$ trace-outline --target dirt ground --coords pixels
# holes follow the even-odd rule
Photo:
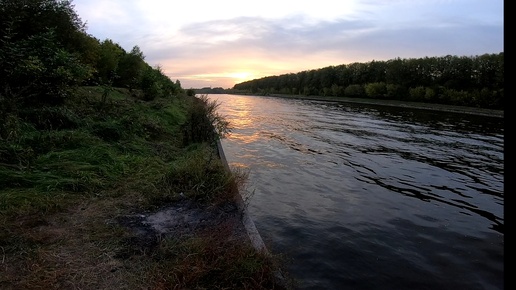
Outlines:
[[[129,229],[133,234],[133,238],[135,243],[144,247],[151,247],[156,245],[161,238],[191,238],[210,230],[219,227],[223,224],[231,224],[232,231],[231,236],[235,239],[239,239],[245,241],[249,239],[246,230],[242,221],[242,213],[235,202],[226,202],[222,204],[214,205],[202,205],[191,200],[185,199],[164,207],[152,212],[140,213],[118,217],[117,220],[121,225]]]

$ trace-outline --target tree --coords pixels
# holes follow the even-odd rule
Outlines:
[[[81,53],[80,42],[78,35],[85,32],[85,25],[75,11],[71,1],[63,0],[2,0],[0,3],[0,38],[2,38],[7,34],[11,34],[4,28],[8,28],[15,33],[10,40],[14,41],[23,40],[29,37],[53,30],[55,34],[55,39],[65,47],[62,47],[72,53]]]
[[[409,99],[427,102],[447,104],[455,104],[495,109],[502,109],[504,102],[504,52],[497,54],[489,54],[473,57],[465,57],[452,56],[405,59],[397,58],[386,61],[374,61],[367,63],[352,63],[347,65],[331,66],[314,70],[310,70],[276,76],[270,76],[248,81],[235,85],[234,89],[246,92],[266,94],[270,92],[278,92],[286,94],[323,95],[341,95],[357,97],[385,98],[403,100]]]
[[[16,102],[18,107],[22,105],[55,104],[62,102],[74,86],[88,77],[91,71],[80,59],[81,52],[78,44],[84,44],[86,37],[84,30],[84,25],[73,9],[71,1],[45,0],[1,0],[0,5],[0,66],[1,102]]]
[[[120,60],[124,54],[126,54],[125,50],[116,43],[115,43],[110,39],[105,39],[100,45],[98,63],[96,64],[97,72],[96,76],[100,84],[112,84],[117,77],[117,73],[118,67]]]
[[[147,65],[144,61],[144,57],[143,53],[138,46],[134,46],[130,53],[123,54],[120,58],[119,64],[116,71],[117,71],[118,80],[116,81],[116,85],[122,87],[126,87],[130,89],[137,87],[140,80],[143,72]]]
[[[15,107],[45,105],[54,105],[62,103],[64,99],[68,97],[74,87],[89,76],[89,69],[85,66],[73,55],[59,46],[54,32],[52,30],[29,37],[23,40],[13,41],[8,36],[0,41],[0,84],[2,89],[0,93],[0,101],[15,103]]]

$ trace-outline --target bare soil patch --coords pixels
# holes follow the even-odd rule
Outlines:
[[[133,251],[140,252],[152,250],[152,248],[158,246],[160,240],[167,238],[184,240],[212,232],[223,227],[229,231],[225,238],[229,240],[237,240],[243,243],[249,243],[249,238],[242,222],[242,213],[234,202],[227,201],[219,204],[202,204],[189,199],[184,199],[177,202],[170,204],[151,212],[136,213],[122,216],[116,218],[117,223],[128,230],[132,234],[125,240],[131,247]],[[122,257],[131,254],[129,253],[121,254]]]

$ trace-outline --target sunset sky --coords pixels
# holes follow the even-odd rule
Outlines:
[[[73,0],[75,10],[86,25],[88,33],[102,41],[108,38],[119,44],[128,52],[137,44],[144,53],[146,62],[153,66],[160,65],[165,73],[174,81],[179,80],[183,88],[219,87],[230,88],[235,84],[251,79],[321,68],[328,66],[397,58],[409,58],[432,57],[449,55],[468,56],[504,52],[504,0],[342,0],[292,1],[272,0],[250,1],[219,0],[215,1],[183,0],[179,1],[161,0]]]

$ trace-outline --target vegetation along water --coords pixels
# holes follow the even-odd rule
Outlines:
[[[159,67],[152,67],[145,62],[143,52],[136,46],[128,52],[111,40],[100,41],[86,34],[82,22],[68,1],[35,0],[27,1],[0,1],[0,289],[281,289],[276,280],[277,266],[274,257],[255,250],[246,238],[240,219],[241,213],[235,201],[238,185],[246,176],[227,171],[218,157],[215,141],[225,133],[228,124],[216,113],[217,104],[184,91],[180,83],[169,79]]]
[[[169,78],[160,67],[148,65],[138,44],[128,51],[111,39],[99,40],[86,33],[85,24],[75,11],[71,1],[49,0],[1,0],[0,8],[0,288],[5,289],[145,289],[281,289],[290,287],[292,281],[278,283],[277,272],[284,266],[288,243],[273,244],[272,255],[256,251],[249,242],[240,221],[241,213],[234,200],[238,191],[247,182],[249,172],[236,168],[228,172],[217,154],[215,141],[246,123],[245,108],[229,121],[221,112],[220,104],[195,90],[182,88],[180,81]],[[369,209],[364,204],[354,207],[364,191],[372,193],[361,197],[371,201],[384,200],[383,207],[375,216],[381,220],[380,212],[400,217],[382,220],[402,236],[388,236],[386,243],[378,242],[384,234],[364,215],[345,216],[352,227],[342,226],[342,219],[332,228],[340,241],[342,232],[350,234],[349,243],[366,244],[370,251],[388,248],[392,256],[379,258],[385,268],[389,259],[409,252],[409,261],[396,263],[403,270],[419,259],[433,259],[445,277],[441,285],[500,288],[500,246],[503,242],[503,217],[498,210],[504,199],[500,189],[501,131],[476,132],[463,136],[473,122],[465,125],[466,129],[445,120],[431,124],[403,123],[409,129],[430,131],[417,137],[432,144],[450,145],[465,155],[444,160],[432,148],[413,162],[431,161],[436,153],[439,172],[432,171],[427,175],[419,171],[429,169],[399,167],[393,180],[371,155],[392,162],[389,144],[404,147],[402,140],[411,132],[391,130],[399,139],[370,148],[377,140],[366,138],[372,131],[349,128],[343,131],[324,128],[325,121],[313,131],[325,133],[318,138],[332,140],[343,136],[365,144],[352,143],[358,150],[336,152],[348,156],[348,166],[339,167],[351,176],[346,195],[332,196],[349,212]],[[259,79],[237,84],[231,89],[217,89],[218,93],[296,96],[420,102],[423,106],[456,105],[490,112],[504,110],[504,57],[503,53],[477,56],[449,56],[349,64]],[[275,120],[287,126],[258,132],[256,136],[284,144],[296,151],[323,158],[318,147],[306,146],[303,139],[313,135],[283,135],[286,131],[301,132],[287,120]],[[474,256],[487,262],[470,262],[457,258],[447,247],[436,256],[420,255],[413,249],[418,241],[436,251],[444,244],[464,240],[457,252],[466,254],[478,244],[483,255]],[[286,206],[281,196],[275,196],[260,207],[250,206],[263,226],[264,213],[276,214],[275,206]],[[275,228],[285,240],[304,236],[292,234],[300,228],[277,216],[270,220],[281,226]],[[423,175],[447,179],[446,172],[457,174],[451,183],[430,182],[419,185],[406,180]],[[363,122],[373,127],[397,124],[377,110]],[[445,265],[472,270],[470,275],[460,271],[452,272],[472,282],[464,285],[446,276]],[[363,283],[372,269],[357,267],[353,277],[342,278],[350,285]],[[294,153],[285,147],[266,153],[263,157],[288,158]],[[275,176],[263,179],[263,187],[255,195],[258,202],[262,190],[274,190],[282,184],[268,184]],[[328,280],[313,277],[323,273],[314,272],[303,281],[308,288]],[[334,252],[356,261],[359,253],[336,247]],[[414,268],[414,277],[427,284],[427,269]],[[407,214],[417,219],[404,218],[398,209],[407,204],[415,205]],[[376,286],[400,272],[382,273],[384,279],[370,280]],[[419,240],[406,239],[414,228],[420,229]],[[287,204],[286,209],[294,210],[297,217],[303,216],[302,208]],[[398,203],[392,203],[385,192],[396,191]],[[433,208],[446,218],[438,218],[424,211]],[[396,152],[411,156],[412,148],[397,148]],[[323,215],[330,215],[335,208],[321,206]],[[394,251],[392,240],[406,241]],[[331,112],[348,109],[323,105]],[[253,119],[254,124],[267,124],[264,119]],[[484,247],[486,239],[492,239],[492,247]],[[363,111],[351,109],[356,116],[363,116]],[[343,139],[336,148],[348,148]],[[435,231],[449,238],[436,239]],[[302,185],[287,179],[285,185]],[[483,160],[471,158],[479,152]],[[272,239],[273,233],[265,230],[265,235]],[[311,222],[300,218],[306,227]],[[431,264],[414,263],[424,268]],[[469,228],[478,224],[478,232]],[[364,224],[371,235],[361,229]],[[371,255],[365,261],[374,262]]]

